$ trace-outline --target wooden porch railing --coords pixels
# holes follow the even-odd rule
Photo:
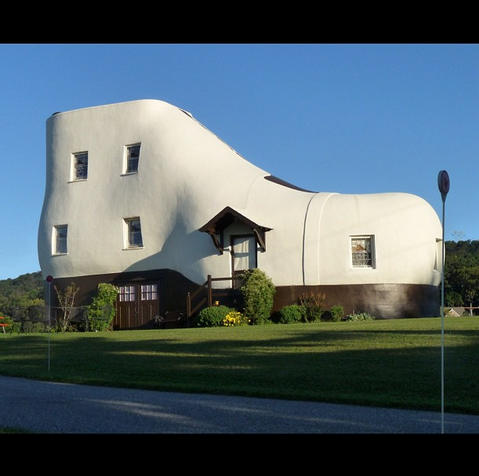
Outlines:
[[[186,310],[188,319],[196,313],[196,312],[204,307],[212,306],[216,297],[228,296],[231,292],[234,284],[234,280],[239,278],[229,277],[212,278],[209,274],[206,282],[202,285],[193,293],[188,292],[187,297],[187,303]],[[232,286],[229,288],[213,288],[212,283],[217,281],[232,281]],[[193,301],[197,301],[195,305]]]

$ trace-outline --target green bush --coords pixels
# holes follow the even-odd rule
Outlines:
[[[200,327],[219,327],[223,325],[223,321],[232,309],[224,305],[217,306],[210,306],[202,309],[198,314],[196,321],[196,325]]]
[[[359,312],[361,313],[353,313],[346,316],[345,316],[344,320],[347,321],[356,321],[371,320],[375,320],[375,317],[368,313],[364,312]]]
[[[295,303],[291,305],[287,305],[280,309],[279,314],[279,323],[284,324],[289,324],[301,322],[303,316],[301,307]]]
[[[244,300],[244,313],[253,325],[272,323],[270,319],[273,306],[276,289],[270,277],[263,271],[257,268],[245,271],[240,277],[243,282],[240,291]]]
[[[331,320],[335,322],[341,321],[341,320],[344,316],[344,310],[343,306],[339,305],[333,305],[330,310]]]
[[[94,297],[92,304],[85,307],[88,325],[88,329],[96,332],[98,331],[111,330],[111,325],[116,313],[116,309],[115,305],[119,288],[109,283],[99,283],[98,287],[97,296]]]
[[[321,293],[315,294],[311,290],[310,294],[304,293],[299,297],[298,301],[301,308],[304,322],[313,322],[320,321],[322,316],[325,311],[324,307],[325,295]]]

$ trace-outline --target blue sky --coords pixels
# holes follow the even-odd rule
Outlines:
[[[443,204],[437,183],[438,171],[447,170],[451,183],[445,206],[445,240],[479,240],[479,45],[475,44],[0,44],[2,71],[0,78],[0,136],[4,153],[1,200],[4,231],[0,236],[0,279],[13,278],[40,270],[37,253],[38,227],[45,190],[45,127],[47,118],[55,112],[139,99],[163,100],[188,111],[200,122],[249,161],[282,179],[309,190],[360,194],[386,192],[405,192],[417,195],[428,201],[442,219]]]

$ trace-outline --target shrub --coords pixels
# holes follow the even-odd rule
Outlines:
[[[92,304],[85,307],[89,331],[98,331],[111,330],[111,325],[116,313],[115,305],[119,288],[111,284],[105,283],[99,283],[98,287],[97,296],[93,298]]]
[[[262,324],[271,323],[270,317],[273,306],[276,289],[270,277],[263,271],[257,268],[245,271],[240,277],[243,282],[240,291],[244,300],[244,313],[250,320],[252,324]]]
[[[227,327],[240,326],[248,325],[248,320],[245,315],[237,311],[231,310],[225,317],[222,322],[222,325]]]
[[[289,324],[301,322],[303,316],[301,307],[295,303],[291,305],[287,305],[280,309],[279,323],[284,324]]]
[[[217,306],[211,306],[204,308],[200,311],[196,320],[197,326],[202,327],[218,327],[223,325],[223,321],[230,312],[232,310],[228,307],[223,305]]]
[[[75,298],[80,288],[73,282],[62,291],[54,285],[57,296],[61,312],[61,314],[52,325],[52,330],[64,332],[74,330],[71,322],[74,311]]]
[[[313,322],[320,321],[322,316],[324,312],[324,308],[325,294],[319,293],[316,295],[311,291],[309,295],[304,293],[299,297],[298,301],[301,308],[304,322]]]
[[[345,316],[344,320],[347,321],[356,321],[371,320],[375,320],[375,317],[368,313],[364,312],[359,312],[361,313],[353,313],[346,316]]]
[[[344,316],[344,310],[343,306],[339,305],[333,305],[330,310],[331,318],[332,321],[337,322],[341,320]]]

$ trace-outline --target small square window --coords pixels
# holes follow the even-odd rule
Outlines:
[[[150,284],[148,285],[141,285],[141,300],[143,301],[148,300],[153,301],[158,299],[157,285],[155,284]]]
[[[119,289],[119,298],[120,302],[134,302],[135,300],[135,286],[120,286]]]
[[[140,217],[136,217],[134,218],[128,218],[124,220],[126,227],[126,248],[138,248],[143,247]]]
[[[373,236],[356,236],[351,238],[351,246],[352,268],[372,268],[375,266],[374,262],[373,249],[374,243]]]
[[[54,227],[53,252],[55,254],[66,254],[68,250],[67,247],[67,239],[68,225],[59,225]]]
[[[73,180],[86,180],[88,176],[88,152],[81,152],[73,154],[73,158],[72,177]]]
[[[140,144],[136,144],[132,145],[126,146],[125,155],[125,173],[128,174],[137,173],[138,171],[139,160],[140,152]]]

